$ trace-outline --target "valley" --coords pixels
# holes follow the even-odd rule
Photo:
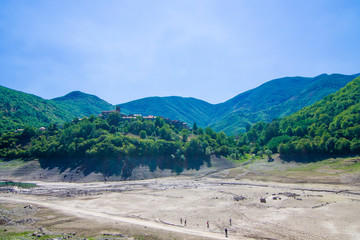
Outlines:
[[[360,240],[360,44],[360,1],[303,1],[269,0],[249,1],[243,0],[213,1],[101,1],[97,0],[77,1],[17,1],[5,0],[0,3],[0,198],[0,240],[310,240]]]
[[[251,125],[248,116],[229,114],[231,120],[220,120],[224,127],[243,126],[236,119],[242,116],[246,125],[246,132],[231,137],[222,132],[216,132],[209,127],[203,128],[193,125],[192,129],[160,117],[148,119],[141,117],[122,118],[119,111],[109,111],[100,116],[77,118],[59,125],[52,122],[51,109],[63,104],[65,112],[73,109],[67,104],[82,99],[73,106],[74,112],[82,111],[87,102],[92,106],[88,111],[97,111],[103,108],[101,104],[94,108],[99,99],[76,91],[59,100],[63,102],[59,105],[35,98],[43,104],[38,116],[50,123],[47,128],[26,127],[18,131],[5,131],[0,138],[0,180],[4,181],[0,190],[0,239],[296,239],[360,239],[359,207],[360,203],[360,157],[359,99],[360,78],[356,78],[341,89],[317,102],[285,117],[268,122],[261,121]],[[293,90],[288,87],[273,93],[273,101],[262,104],[279,113],[284,108],[290,114],[292,109],[280,92]],[[15,104],[19,109],[11,108],[12,115],[37,124],[43,124],[35,118],[32,109]],[[246,93],[243,97],[250,102],[269,87],[262,88]],[[208,115],[206,102],[197,110],[194,99],[187,99],[188,107]],[[255,117],[266,117],[265,110],[258,106],[254,106],[249,110]],[[168,109],[163,99],[156,99],[164,106],[165,112],[172,112],[183,99],[177,98],[177,103]],[[296,94],[291,92],[294,102],[303,102]],[[302,96],[312,96],[312,92],[303,91]],[[24,94],[19,100],[26,100],[29,96]],[[2,119],[3,123],[9,120],[5,115]],[[278,100],[286,105],[281,106],[276,104]],[[184,111],[189,116],[197,113]],[[5,124],[10,129],[15,125]]]

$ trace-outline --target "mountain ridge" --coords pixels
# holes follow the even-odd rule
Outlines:
[[[308,106],[343,87],[360,74],[347,75],[339,74],[322,74],[314,77],[285,77],[271,80],[253,89],[241,93],[222,103],[214,104],[192,97],[171,96],[163,97],[147,97],[119,104],[113,105],[96,96],[79,91],[73,91],[63,96],[47,100],[34,95],[4,87],[0,88],[0,96],[2,96],[0,113],[2,125],[21,127],[27,124],[32,124],[36,126],[45,125],[51,122],[62,123],[74,118],[100,114],[103,111],[113,109],[117,106],[121,106],[122,112],[127,114],[132,113],[136,114],[161,116],[186,122],[191,126],[195,121],[199,127],[210,127],[217,131],[223,131],[229,135],[233,135],[245,131],[246,125],[262,121],[270,121],[275,118],[283,117],[295,112],[306,106]],[[28,109],[22,109],[21,106],[28,106]],[[20,107],[20,111],[13,111]],[[2,126],[0,130],[5,130]],[[11,97],[7,97],[10,93]]]
[[[79,91],[73,91],[63,96],[49,100],[56,103],[60,107],[68,111],[72,112],[74,116],[82,117],[89,116],[93,114],[96,115],[101,113],[101,111],[110,110],[114,108],[114,106],[102,99],[95,95],[90,94]]]
[[[208,125],[217,131],[221,130],[227,133],[231,132],[235,133],[244,132],[246,124],[253,124],[260,121],[270,121],[275,118],[286,116],[299,110],[303,107],[308,106],[328,95],[335,92],[360,75],[360,74],[349,75],[335,74],[322,74],[312,78],[306,77],[286,77],[272,80],[265,83],[256,88],[240,94],[229,100],[223,103],[223,106],[217,106],[222,110],[219,115],[223,115],[218,120]],[[259,102],[262,104],[250,104],[253,102]],[[228,123],[224,129],[224,122]],[[226,128],[231,128],[227,132]]]

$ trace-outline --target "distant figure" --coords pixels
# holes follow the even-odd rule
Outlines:
[[[183,221],[181,217],[180,222],[182,225],[182,221]]]
[[[229,221],[230,225],[231,226],[232,226],[232,222],[231,217]]]
[[[207,221],[207,228],[209,228],[209,221]]]
[[[187,226],[187,222],[185,218],[184,223],[184,225]]]
[[[225,230],[225,237],[228,237],[228,231],[226,227]]]

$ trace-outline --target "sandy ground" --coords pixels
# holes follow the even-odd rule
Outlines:
[[[39,219],[33,223],[26,223],[25,226],[42,227],[45,231],[60,232],[69,231],[82,234],[86,237],[107,233],[124,235],[124,239],[132,239],[128,236],[146,236],[142,239],[360,239],[360,187],[355,185],[265,182],[231,178],[197,177],[180,176],[165,178],[118,182],[67,183],[63,182],[35,182],[39,187],[31,189],[18,189],[16,193],[0,192],[0,205],[4,208],[9,204],[14,204],[23,208],[29,203],[43,212],[33,216]],[[224,229],[227,227],[229,236],[225,238]],[[259,198],[265,198],[267,203],[261,203]],[[10,226],[0,225],[0,230]],[[186,218],[187,224],[183,224]],[[209,228],[206,227],[209,220]]]

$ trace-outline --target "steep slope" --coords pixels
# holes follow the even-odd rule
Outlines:
[[[235,134],[244,131],[246,124],[252,124],[261,121],[270,121],[275,118],[286,116],[299,110],[304,106],[308,106],[343,87],[360,74],[350,75],[333,74],[331,75],[323,74],[313,78],[295,77],[289,77],[272,80],[256,88],[241,94],[223,103],[216,106],[215,114],[220,117],[213,121],[210,125],[215,131],[223,131],[228,134]]]
[[[27,125],[35,127],[47,126],[51,123],[61,123],[72,120],[73,118],[78,117],[88,116],[92,114],[98,114],[105,110],[113,109],[112,105],[93,95],[86,94],[81,92],[73,92],[61,97],[50,100],[46,100],[40,97],[30,94],[25,93],[0,86],[0,131],[3,132],[25,127]]]
[[[326,96],[323,100],[319,101],[312,105],[279,120],[273,122],[263,129],[261,133],[250,133],[254,136],[259,136],[259,143],[265,143],[274,151],[279,150],[280,154],[285,155],[293,155],[302,156],[310,154],[360,154],[360,76],[349,83],[343,88],[333,94]],[[249,131],[256,132],[257,127],[255,126]]]
[[[80,117],[92,115],[92,114],[96,115],[101,113],[101,111],[110,110],[114,108],[111,104],[105,101],[94,95],[87,94],[79,91],[74,91],[62,97],[52,99],[55,104],[63,109],[68,111],[72,113],[74,117],[76,116]]]
[[[192,125],[195,121],[199,126],[207,126],[210,121],[211,116],[213,111],[213,105],[204,101],[193,98],[186,98],[173,96],[171,97],[153,97],[145,98],[137,100],[122,104],[120,104],[123,113],[135,113],[145,115],[151,115],[167,117],[173,119],[180,120]]]
[[[18,128],[22,128],[27,125],[38,127],[45,126],[52,122],[60,123],[71,119],[72,116],[69,112],[59,108],[56,104],[50,101],[41,98],[37,96],[25,93],[0,86],[0,132],[12,130]]]

